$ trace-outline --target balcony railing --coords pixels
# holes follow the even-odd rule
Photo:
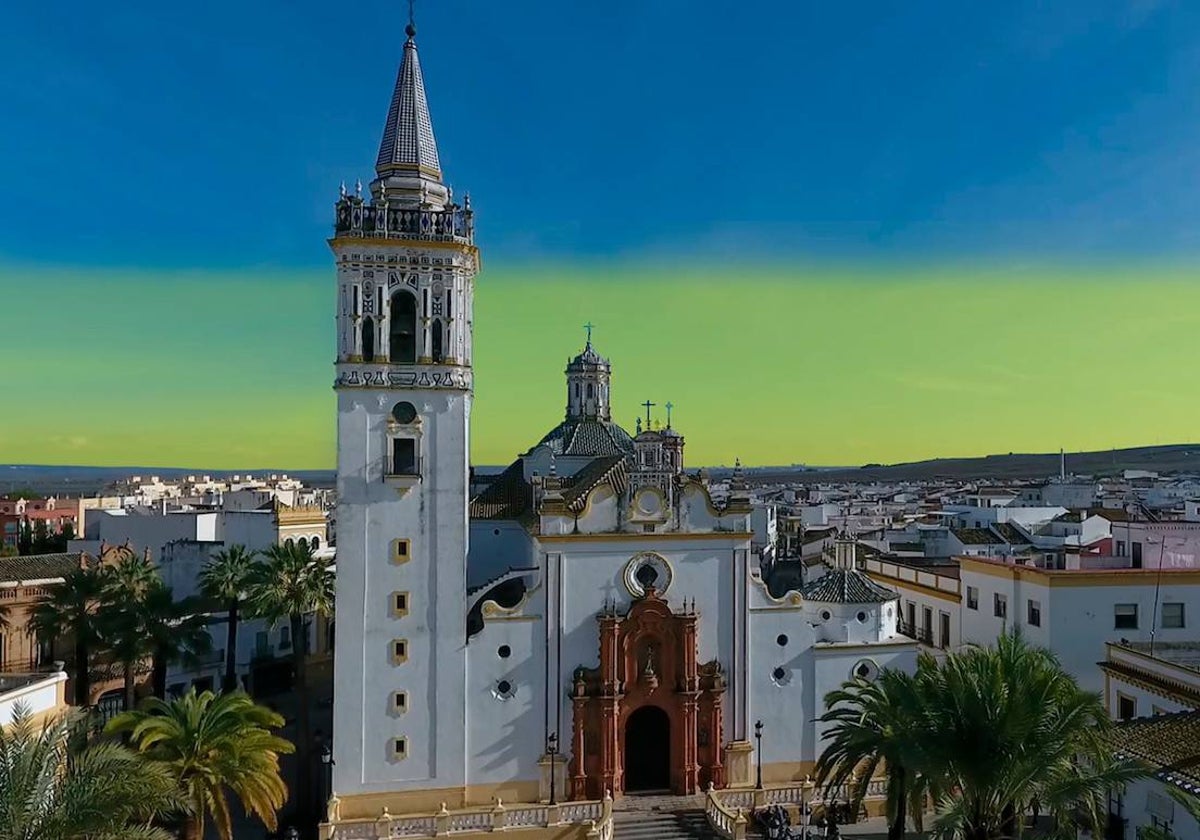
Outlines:
[[[457,242],[463,244],[472,244],[474,231],[473,211],[455,205],[442,210],[415,209],[368,204],[356,196],[347,196],[337,202],[335,212],[335,235],[341,236],[373,237]]]
[[[919,627],[906,621],[900,620],[897,626],[899,632],[904,635],[914,639],[920,643],[930,647],[934,647],[934,641],[932,628],[926,627]]]

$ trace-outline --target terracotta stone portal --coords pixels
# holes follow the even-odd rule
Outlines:
[[[577,668],[573,682],[573,720],[570,769],[570,792],[573,799],[598,799],[608,790],[617,795],[625,792],[666,788],[678,795],[694,794],[711,784],[724,787],[722,706],[726,680],[717,661],[701,665],[697,663],[697,615],[693,609],[676,613],[651,587],[644,597],[634,602],[626,616],[609,609],[598,615],[600,668]]]

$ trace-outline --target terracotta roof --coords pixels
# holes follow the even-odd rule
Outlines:
[[[0,582],[15,582],[61,578],[71,570],[80,568],[82,553],[57,553],[14,557],[0,557]]]
[[[633,442],[629,434],[616,423],[592,419],[568,419],[547,433],[536,446],[547,445],[557,455],[599,457],[603,456],[632,454],[634,450]]]
[[[530,485],[524,480],[524,468],[522,459],[518,459],[488,485],[470,504],[470,517],[476,519],[516,520],[529,511],[532,503],[532,491]]]
[[[1173,714],[1164,714],[1130,720],[1117,724],[1113,738],[1114,748],[1118,755],[1136,759],[1149,765],[1158,779],[1193,793],[1200,792],[1200,711],[1187,711]]]
[[[895,600],[899,597],[895,592],[877,583],[864,573],[857,570],[837,569],[829,569],[821,578],[803,587],[802,594],[805,599],[819,602],[856,604],[879,603]]]

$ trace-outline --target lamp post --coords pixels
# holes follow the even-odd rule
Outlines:
[[[320,759],[323,770],[322,777],[322,788],[323,799],[327,808],[329,799],[332,797],[332,769],[334,764],[334,760],[331,745],[328,743],[324,743],[320,753]]]
[[[558,740],[556,732],[552,732],[548,737],[546,751],[550,760],[550,777],[549,800],[548,804],[552,806],[556,804],[556,791],[555,787],[556,777],[556,756],[558,749],[557,744]]]
[[[754,727],[756,744],[757,771],[756,776],[756,790],[763,790],[762,777],[762,738],[763,724],[761,720],[757,720]]]

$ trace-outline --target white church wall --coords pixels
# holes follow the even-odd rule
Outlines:
[[[537,561],[533,540],[521,523],[509,520],[473,520],[470,524],[470,554],[468,559],[467,580],[468,587],[479,586],[506,572],[509,568],[527,568],[535,566]]]
[[[506,784],[520,781],[536,782],[539,774],[538,760],[543,752],[545,721],[545,623],[542,615],[523,614],[510,617],[486,619],[482,631],[469,639],[467,653],[468,770],[471,784]],[[518,612],[542,612],[538,605],[542,600],[540,590]],[[565,746],[569,746],[569,721],[567,717],[567,732],[559,735]]]
[[[760,719],[763,724],[763,750],[764,778],[769,782],[803,777],[804,763],[814,761],[813,698],[813,646],[815,635],[802,606],[752,607],[749,625],[750,641],[746,676],[749,688],[749,719],[751,726]]]
[[[590,492],[585,509],[575,522],[578,532],[584,534],[612,532],[618,529],[620,521],[620,498],[612,486],[607,484],[601,484]]]
[[[893,668],[909,673],[915,672],[917,657],[917,645],[915,641],[899,638],[893,641],[872,645],[858,645],[820,644],[813,648],[813,718],[821,716],[827,709],[825,699],[829,693],[851,680],[860,666],[866,663],[872,676],[882,669]],[[821,754],[827,743],[824,733],[828,725],[815,724],[814,759]]]

